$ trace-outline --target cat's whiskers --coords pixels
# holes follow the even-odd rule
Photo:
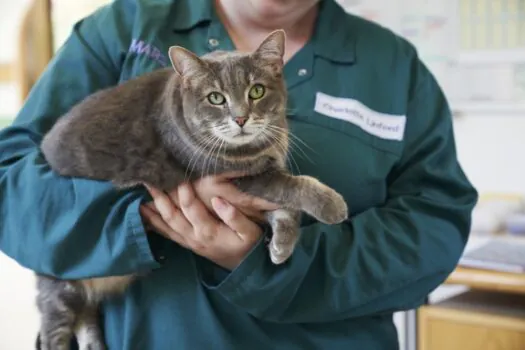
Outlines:
[[[266,127],[268,124],[266,121],[262,120],[257,120],[253,122],[251,126],[254,129],[254,133],[258,133],[263,132]]]
[[[301,154],[309,161],[313,164],[315,164],[315,163],[307,154],[301,147],[301,145],[297,143],[300,142],[310,150],[314,153],[318,153],[314,150],[302,140],[287,130],[281,127],[273,125],[268,125],[268,128],[277,133],[290,136],[288,140],[290,144],[290,151],[295,150],[299,151],[300,152],[299,156],[301,156]]]
[[[222,148],[226,142],[223,138],[222,141],[218,149],[217,155],[215,163],[214,175],[217,175],[217,165],[219,162],[219,156],[220,158]]]
[[[190,138],[193,140],[197,140],[197,145],[193,142],[185,142],[180,150],[178,150],[180,155],[185,155],[188,153],[184,153],[188,150],[191,149],[191,154],[195,153],[194,152],[195,147],[197,147],[202,144],[203,141],[206,141],[198,137],[200,134],[196,132],[191,132],[191,131],[187,134],[192,137]]]
[[[232,138],[232,140],[235,136],[235,130],[231,126],[226,123],[222,123],[224,124],[217,126],[213,126],[211,129],[214,134],[222,139],[227,138]]]
[[[200,164],[200,177],[202,177],[205,171],[205,167],[210,151],[213,147],[217,140],[217,136],[212,134],[208,141],[202,148],[202,156],[200,159],[201,163]]]
[[[223,132],[223,133],[229,131],[231,131],[231,129],[229,125],[223,125],[219,126],[215,126],[214,128],[216,131]]]
[[[285,155],[290,168],[296,167],[298,173],[301,174],[300,168],[298,164],[293,156],[293,154],[289,152],[286,141],[284,138],[285,134],[281,133],[275,131],[270,128],[263,128],[261,132],[262,132],[265,137],[271,141],[274,141],[276,146],[280,148]]]
[[[279,148],[285,155],[286,162],[287,162],[289,167],[293,169],[294,164],[288,157],[289,155],[285,145],[283,145],[282,141],[275,136],[272,132],[268,130],[264,130],[262,133],[265,139],[268,141],[269,145],[271,145]],[[295,166],[300,174],[300,170],[297,164],[295,162]]]
[[[219,146],[222,139],[217,136],[214,135],[215,137],[214,141],[211,148],[207,153],[203,166],[201,173],[201,177],[205,177],[205,176],[209,175],[208,169],[210,165],[213,154],[216,147]]]
[[[221,150],[224,145],[226,141],[222,138],[219,138],[219,142],[216,148],[215,147],[215,152],[211,153],[210,164],[210,166],[213,159],[215,160],[214,163],[213,175],[216,175],[217,173],[217,163],[218,165]],[[208,172],[208,175],[211,174],[213,173],[210,172]]]
[[[292,132],[289,130],[279,126],[269,124],[271,125],[267,125],[273,129],[278,130],[280,131],[288,134],[290,138],[291,138],[300,143],[306,147],[311,151],[315,153],[318,153],[312,148],[304,141]]]
[[[214,141],[216,137],[216,136],[212,134],[201,140],[197,143],[197,149],[194,153],[190,159],[190,161],[186,169],[185,179],[186,181],[190,178],[197,163],[201,154],[206,150],[206,147]],[[190,172],[188,176],[186,176],[187,172],[187,171],[190,167],[191,166]],[[192,162],[193,160],[193,164],[192,166]]]
[[[191,176],[193,172],[194,168],[198,161],[201,154],[206,150],[206,146],[208,146],[215,139],[213,135],[210,135],[206,137],[197,141],[197,144],[191,146],[196,146],[197,149],[193,149],[192,151],[192,155],[188,164],[187,170],[188,169],[190,169],[190,173],[189,176]],[[191,170],[190,168],[191,165]]]

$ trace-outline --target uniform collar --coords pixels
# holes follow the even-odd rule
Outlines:
[[[314,51],[316,55],[335,62],[344,63],[354,63],[356,56],[356,29],[351,15],[347,14],[341,6],[333,0],[321,0],[319,14],[316,25],[316,31],[313,39],[314,47]]]
[[[356,31],[353,25],[352,17],[346,13],[342,7],[333,0],[320,0],[320,10],[316,25],[316,29],[313,38],[314,51],[316,55],[335,62],[346,63],[353,63],[355,59]],[[213,20],[213,0],[177,0],[174,6],[173,29],[177,31],[188,30],[202,23],[209,22]]]
[[[178,0],[174,2],[173,17],[173,30],[180,31],[188,30],[202,23],[209,22],[212,20],[212,15],[214,10],[212,0]]]

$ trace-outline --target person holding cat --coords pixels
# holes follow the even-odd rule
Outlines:
[[[333,0],[115,0],[74,25],[73,31],[36,84],[13,124],[0,132],[0,249],[24,266],[45,275],[72,280],[131,274],[144,274],[123,295],[103,302],[100,320],[107,349],[368,349],[398,349],[398,340],[392,312],[418,307],[455,267],[468,238],[472,211],[478,195],[457,161],[451,116],[444,94],[410,43],[376,24],[347,13]],[[271,31],[282,27],[287,35],[283,72],[288,95],[287,118],[292,134],[300,139],[292,149],[290,171],[314,177],[341,193],[349,205],[350,217],[340,224],[328,225],[305,215],[301,223],[301,237],[290,260],[283,264],[272,264],[264,238],[272,233],[256,219],[265,211],[278,209],[275,203],[241,193],[231,181],[239,173],[207,177],[165,193],[155,188],[118,190],[109,182],[62,177],[51,170],[39,147],[44,136],[73,105],[96,92],[169,65],[168,49],[175,44],[201,55],[219,50],[252,52]],[[236,87],[219,81],[225,94]]]

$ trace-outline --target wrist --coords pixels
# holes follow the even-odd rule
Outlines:
[[[201,280],[206,287],[214,289],[224,284],[229,279],[228,285],[237,284],[235,281],[244,280],[245,277],[252,274],[257,266],[271,264],[268,257],[268,252],[267,245],[263,237],[257,243],[246,255],[242,261],[233,269],[229,270],[203,257],[197,256],[197,264]]]
[[[216,259],[209,259],[215,264],[230,272],[236,269],[247,257],[253,251],[254,247],[258,245],[262,241],[265,247],[269,241],[269,234],[271,231],[271,227],[266,223],[258,223],[260,231],[259,239],[255,240],[247,249],[240,253],[234,254],[235,255],[222,256]]]

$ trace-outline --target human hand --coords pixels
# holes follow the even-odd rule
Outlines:
[[[264,220],[264,211],[275,210],[280,206],[260,198],[249,195],[240,191],[230,180],[242,176],[242,173],[235,173],[234,172],[216,176],[210,176],[201,178],[192,184],[198,198],[206,205],[209,210],[213,212],[212,199],[215,197],[222,198],[251,219],[260,222]],[[174,198],[176,204],[177,198]]]
[[[261,227],[249,219],[242,212],[220,197],[214,196],[210,199],[210,206],[217,215],[218,219],[209,212],[206,205],[199,199],[191,185],[186,183],[175,190],[167,194],[157,189],[147,186],[148,190],[153,198],[153,202],[141,206],[141,211],[144,221],[166,237],[225,268],[231,270],[236,268],[260,238],[262,231]],[[207,187],[201,187],[201,193],[206,194],[207,199],[210,192],[203,190]],[[211,184],[202,182],[200,186],[208,186]]]

